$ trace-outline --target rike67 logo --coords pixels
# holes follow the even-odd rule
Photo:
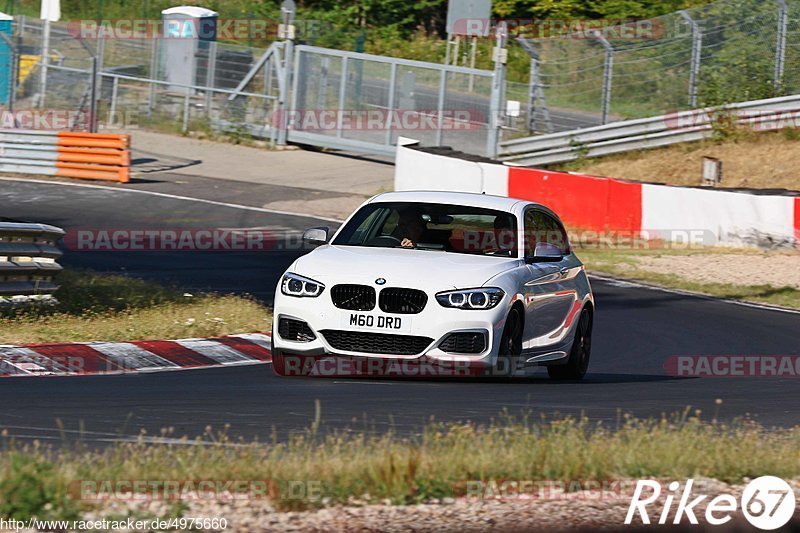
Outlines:
[[[791,486],[784,480],[773,476],[762,476],[749,482],[742,492],[740,500],[729,494],[721,494],[709,500],[709,496],[704,494],[696,495],[692,493],[694,479],[689,479],[682,488],[677,480],[668,484],[666,496],[662,498],[662,484],[653,480],[638,480],[624,523],[632,524],[637,513],[642,524],[650,524],[656,522],[661,525],[671,523],[675,525],[688,522],[693,525],[699,525],[698,516],[704,506],[705,523],[709,525],[722,525],[731,521],[739,509],[751,526],[764,530],[774,530],[786,525],[793,516],[796,504],[795,494]]]

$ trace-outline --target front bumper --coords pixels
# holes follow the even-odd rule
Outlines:
[[[449,367],[489,368],[493,366],[497,357],[498,347],[508,310],[508,294],[495,308],[487,310],[467,310],[442,307],[435,299],[435,294],[427,293],[428,300],[424,309],[418,314],[403,314],[385,313],[376,308],[371,311],[352,311],[340,309],[333,305],[328,288],[317,298],[299,298],[283,295],[279,289],[276,295],[272,347],[276,356],[297,356],[322,360],[335,356],[343,361],[361,361],[376,360],[409,366],[413,363]],[[429,339],[417,353],[379,353],[362,349],[348,349],[327,332],[352,332],[410,336]],[[478,353],[455,353],[443,350],[440,345],[453,332],[479,332],[485,336],[485,348]],[[315,339],[303,342],[282,338],[278,325],[283,318],[306,322]],[[352,314],[373,316],[373,327],[350,325]],[[377,324],[395,323],[396,318],[401,318],[402,328],[378,328]]]

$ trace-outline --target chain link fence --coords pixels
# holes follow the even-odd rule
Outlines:
[[[16,109],[62,109],[78,113],[71,129],[139,127],[170,131],[207,130],[268,138],[274,142],[289,141],[378,153],[392,153],[400,135],[417,139],[426,145],[447,145],[471,154],[493,154],[496,147],[491,132],[500,127],[492,117],[493,72],[301,45],[290,47],[286,41],[275,41],[268,50],[226,42],[197,42],[184,61],[169,64],[169,38],[101,38],[75,35],[81,29],[69,23],[51,23],[48,39],[43,21],[21,18],[16,23],[16,43],[26,62],[20,69],[21,80],[16,99]],[[189,80],[176,81],[175,70],[185,69],[190,64]],[[334,122],[321,124],[333,112]]]
[[[16,19],[14,39],[18,80],[14,103],[17,109],[63,109],[77,112],[72,129],[136,126],[169,131],[205,130],[257,136],[279,141],[305,142],[338,148],[356,147],[388,153],[400,135],[415,138],[427,145],[446,145],[473,154],[492,155],[496,132],[506,139],[535,132],[566,131],[625,119],[649,117],[684,109],[800,92],[800,0],[720,0],[706,6],[626,25],[544,39],[519,40],[532,57],[529,83],[506,82],[504,88],[496,89],[493,72],[300,45],[295,48],[277,40],[267,49],[226,42],[199,42],[193,53],[191,76],[178,83],[166,65],[168,41],[158,38],[100,38],[78,35],[70,23],[52,23],[46,39],[42,20]],[[333,128],[294,122],[286,129],[272,127],[276,120],[314,110],[318,120],[330,112],[338,114]],[[351,127],[343,121],[365,112],[377,112],[378,122]],[[517,113],[506,109],[505,101],[522,103]]]
[[[540,98],[530,98],[528,124],[531,131],[562,131],[621,120],[654,116],[682,109],[764,98],[800,92],[800,0],[721,0],[702,7],[591,32],[582,32],[554,38],[523,40],[522,44],[529,49],[535,63],[530,82],[541,90]]]
[[[247,134],[268,132],[269,115],[274,111],[277,91],[273,62],[267,62],[243,87],[239,86],[266,50],[229,43],[205,43],[197,48],[193,80],[183,84],[167,80],[164,56],[165,40],[158,38],[107,39],[75,35],[76,28],[68,23],[50,23],[49,39],[44,36],[44,22],[20,17],[15,23],[15,49],[19,58],[18,80],[15,102],[15,110],[44,109],[74,112],[76,116],[72,129],[90,129],[93,110],[96,126],[112,128],[140,126],[164,130],[212,129]],[[96,108],[92,108],[92,89],[96,92]]]

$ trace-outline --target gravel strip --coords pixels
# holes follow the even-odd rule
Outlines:
[[[206,501],[189,502],[182,516],[189,517],[227,518],[227,531],[266,532],[363,532],[374,531],[397,532],[439,532],[518,531],[526,530],[551,531],[600,529],[613,530],[643,525],[639,516],[635,516],[631,526],[624,525],[635,481],[630,481],[627,490],[564,493],[560,491],[549,491],[545,497],[531,496],[536,491],[528,491],[527,495],[502,500],[498,499],[473,500],[449,498],[417,505],[395,506],[388,503],[365,505],[351,499],[353,505],[329,507],[307,512],[278,512],[267,500],[222,502]],[[114,502],[86,517],[91,519],[123,515],[174,517],[171,506],[163,502]],[[744,485],[729,485],[713,479],[695,479],[691,493],[693,498],[704,494],[710,496],[693,508],[702,526],[707,503],[718,494],[732,494],[739,502]],[[753,530],[738,510],[732,520],[723,527],[715,526],[714,531]],[[669,480],[662,482],[662,492],[658,502],[648,506],[651,520],[657,522],[664,505]],[[671,525],[686,480],[681,480],[681,487],[675,494],[668,520]],[[793,529],[800,527],[800,506],[794,514]],[[791,480],[796,495],[800,495],[800,479]],[[680,524],[687,530],[697,531],[698,527],[691,528],[685,516]]]
[[[776,287],[792,287],[800,290],[800,253],[781,253],[759,254],[755,253],[731,254],[713,254],[689,255],[635,256],[636,268],[656,273],[671,275],[695,282],[704,283],[717,283],[748,286],[757,285],[770,285]]]

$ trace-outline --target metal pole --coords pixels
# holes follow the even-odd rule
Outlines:
[[[538,57],[531,57],[529,76],[529,83],[528,106],[527,113],[528,117],[528,128],[529,132],[533,132],[535,129],[536,105],[536,93],[538,81],[538,76],[539,62]]]
[[[264,67],[264,95],[271,95],[272,86],[273,82],[272,80],[274,64],[274,55],[272,55],[267,62]]]
[[[496,31],[496,43],[493,54],[493,59],[495,64],[490,102],[489,131],[488,129],[486,152],[487,157],[496,157],[498,152],[498,145],[500,138],[500,130],[502,121],[501,116],[502,103],[504,98],[505,78],[505,66],[507,59],[507,51],[505,47],[507,32],[506,24],[502,22],[498,24]]]
[[[294,103],[298,96],[297,91],[299,76],[292,76],[292,67],[295,63],[299,71],[300,66],[300,51],[294,52],[293,42],[287,39],[284,50],[284,82],[279,91],[279,118],[277,145],[287,145],[288,129],[290,126],[290,117]],[[289,86],[293,87],[292,93],[293,97],[292,102],[289,102],[290,93]]]
[[[270,148],[274,150],[276,143],[276,131],[273,123],[273,127],[270,127]],[[278,110],[278,100],[276,99],[272,101],[272,114],[274,118]]]
[[[613,71],[613,59],[614,51],[613,47],[603,35],[599,31],[595,31],[591,34],[601,43],[605,50],[604,73],[604,78],[603,82],[601,110],[602,116],[602,124],[607,124],[609,115],[611,94]]]
[[[473,35],[472,40],[471,47],[470,68],[473,69],[475,68],[476,57],[477,41],[477,37]],[[470,72],[468,80],[468,92],[472,93],[474,86],[474,75]]]
[[[437,147],[442,145],[443,133],[443,125],[444,103],[446,89],[447,71],[443,69],[440,72],[440,79],[438,95],[438,102],[437,111],[438,115],[437,122],[436,143]]]
[[[286,146],[287,142],[290,114],[287,110],[287,104],[290,96],[289,91],[289,87],[295,87],[295,99],[296,97],[296,79],[293,79],[293,64],[296,60],[299,66],[300,56],[299,52],[295,56],[294,49],[294,28],[293,24],[294,14],[294,3],[285,1],[281,7],[282,19],[285,33],[284,60],[284,70],[283,74],[284,82],[280,88],[279,95],[279,114],[278,133],[277,144]]]
[[[328,78],[330,66],[330,56],[324,56],[320,58],[320,76],[318,82],[317,101],[317,105],[320,109],[324,109],[327,104],[327,98]]]
[[[91,76],[90,107],[89,128],[91,133],[97,133],[97,89],[98,67],[98,61],[96,57],[91,57]]]
[[[391,64],[389,87],[388,104],[386,126],[386,138],[385,145],[392,145],[391,139],[392,137],[392,114],[394,110],[395,91],[397,68],[397,63],[393,62]]]
[[[49,62],[49,50],[50,28],[50,20],[44,19],[42,27],[42,39],[41,62],[40,82],[39,93],[38,106],[40,109],[44,106],[45,96],[47,88],[47,70]]]
[[[96,132],[98,127],[99,121],[97,105],[97,100],[100,92],[102,92],[102,82],[103,84],[102,74],[104,55],[105,44],[104,29],[101,27],[96,44],[96,52],[94,60],[94,66],[93,87],[94,95],[92,100],[95,106],[92,116],[93,132]],[[100,5],[100,16],[102,16],[102,2]]]
[[[191,91],[187,90],[184,98],[183,113],[182,128],[182,132],[185,133],[188,131],[188,127],[190,102],[189,102]]]
[[[117,98],[118,92],[119,78],[115,76],[112,82],[112,91],[110,108],[108,125],[114,124],[116,120],[116,116]]]
[[[342,137],[343,133],[342,129],[343,127],[343,119],[345,102],[347,77],[348,71],[348,57],[344,56],[341,60],[341,70],[340,87],[337,120],[337,137]]]
[[[159,50],[159,41],[160,35],[152,35],[150,71],[150,80],[158,80],[158,68],[159,62],[158,58]],[[148,115],[151,116],[154,108],[155,100],[156,84],[150,82],[148,102]]]
[[[777,0],[779,6],[778,29],[776,47],[774,79],[774,86],[776,94],[780,94],[783,81],[785,55],[788,17],[788,8],[785,0]]]
[[[11,84],[9,98],[9,108],[13,115],[16,99],[16,94],[19,82],[19,69],[20,55],[12,46],[11,64],[12,70],[12,74],[10,82]]]
[[[690,69],[688,105],[692,108],[697,107],[697,83],[699,72],[701,58],[702,42],[702,33],[698,25],[684,9],[678,12],[685,21],[690,25],[692,33],[692,45]]]
[[[105,30],[101,27],[97,40],[96,47],[96,54],[95,54],[98,59],[98,72],[102,73],[104,62],[105,38],[104,34]],[[102,77],[99,81],[102,83]]]
[[[208,53],[208,57],[206,77],[206,87],[207,87],[205,96],[206,114],[210,117],[212,103],[213,89],[215,85],[215,76],[217,52],[217,41],[213,41],[209,43]]]

